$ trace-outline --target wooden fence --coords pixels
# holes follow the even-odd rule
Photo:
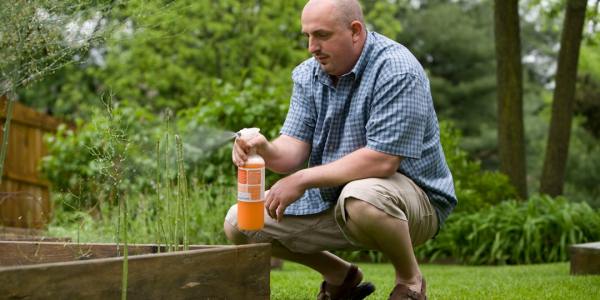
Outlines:
[[[38,167],[41,159],[46,152],[43,142],[43,135],[48,132],[54,132],[59,124],[58,120],[31,109],[15,101],[13,111],[9,134],[8,150],[6,156],[0,189],[0,226],[35,228],[44,228],[52,214],[52,205],[50,201],[49,183],[41,178]],[[3,95],[0,99],[0,141],[3,141],[3,131],[8,101]]]

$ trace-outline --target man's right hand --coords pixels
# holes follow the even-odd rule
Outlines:
[[[232,153],[232,160],[235,165],[239,167],[243,166],[247,160],[251,149],[253,148],[257,149],[259,156],[262,149],[266,148],[268,141],[263,135],[259,133],[258,135],[247,141],[240,138],[236,138],[234,142]]]

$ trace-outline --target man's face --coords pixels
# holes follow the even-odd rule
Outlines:
[[[356,54],[355,45],[353,41],[352,31],[349,26],[338,21],[332,5],[309,5],[305,7],[301,17],[302,31],[308,40],[308,49],[315,58],[321,65],[325,72],[331,75],[340,76],[350,71],[361,53]]]

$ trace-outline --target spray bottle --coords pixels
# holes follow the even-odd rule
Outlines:
[[[241,230],[259,230],[263,228],[264,224],[264,205],[265,183],[265,162],[263,158],[256,153],[256,149],[252,148],[245,164],[238,168],[238,191],[237,195],[238,203],[238,207],[237,211],[238,217],[238,225]],[[248,141],[258,135],[260,130],[259,128],[244,128],[237,133],[237,136],[245,141]]]

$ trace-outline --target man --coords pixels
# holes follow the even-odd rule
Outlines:
[[[439,129],[425,72],[412,54],[403,46],[376,33],[367,32],[359,3],[355,0],[311,0],[305,6],[301,16],[302,30],[308,40],[308,49],[313,56],[298,66],[293,72],[294,87],[289,111],[279,137],[271,142],[261,135],[247,142],[238,139],[234,144],[232,159],[237,166],[243,165],[251,148],[255,148],[270,170],[289,175],[274,184],[265,197],[265,228],[256,232],[237,230],[236,206],[231,207],[224,224],[226,235],[236,244],[260,242],[271,242],[274,256],[303,264],[321,273],[324,279],[317,299],[363,299],[375,289],[370,283],[361,283],[363,275],[358,268],[327,251],[342,249],[377,249],[390,259],[396,271],[395,286],[389,299],[425,299],[425,282],[414,255],[413,245],[421,244],[434,236],[457,202],[452,181],[439,139]]]

